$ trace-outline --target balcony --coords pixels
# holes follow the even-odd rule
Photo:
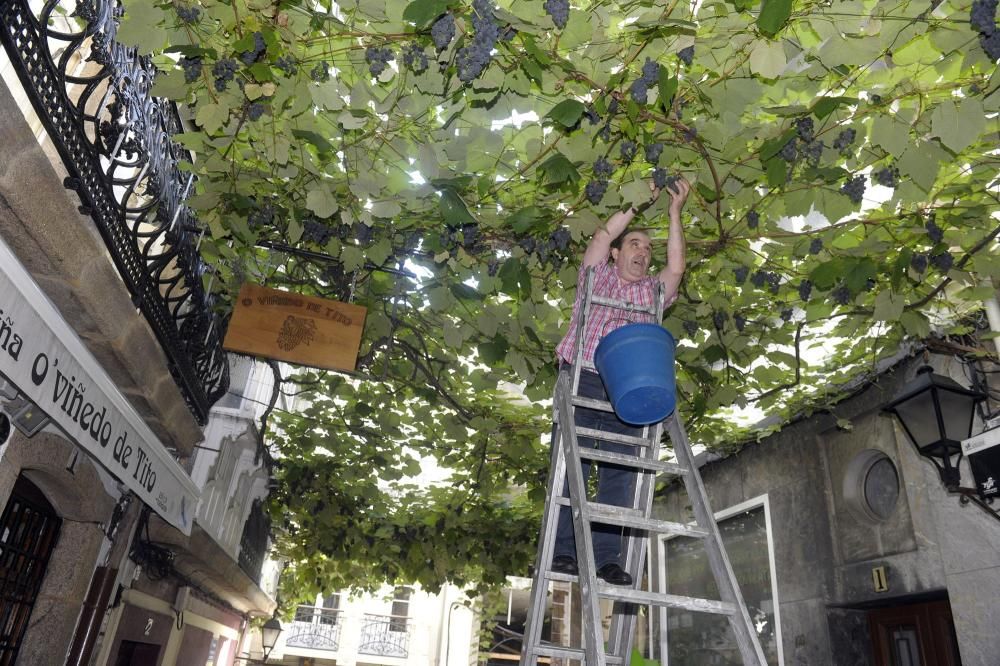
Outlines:
[[[359,654],[398,658],[407,658],[409,651],[409,642],[411,630],[411,626],[406,617],[383,615],[365,614],[362,623],[360,640],[358,650]]]
[[[341,629],[343,625],[343,616],[342,611],[335,609],[310,606],[298,606],[293,621],[287,631],[285,646],[289,648],[302,648],[333,651],[339,650],[340,644]]]
[[[210,271],[197,252],[202,232],[186,201],[194,182],[178,165],[192,157],[170,138],[183,130],[176,106],[150,95],[155,66],[114,40],[122,7],[114,0],[50,0],[44,3],[25,0],[0,0],[0,41],[68,176],[63,183],[79,197],[79,212],[91,218],[122,281],[164,353],[171,376],[196,420],[204,425],[211,405],[228,390],[227,359],[221,348],[224,324],[215,311],[211,287],[203,288],[202,275]]]

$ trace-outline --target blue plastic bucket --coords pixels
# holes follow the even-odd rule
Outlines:
[[[600,342],[595,352],[595,364],[602,379],[615,412],[622,421],[636,425],[646,425],[661,421],[674,411],[676,399],[675,388],[674,355],[675,343],[671,334],[660,325],[648,323],[634,323],[619,328],[606,335]]]

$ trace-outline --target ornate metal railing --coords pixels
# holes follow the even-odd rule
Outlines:
[[[408,646],[410,634],[410,624],[406,617],[401,617],[367,614],[363,617],[358,653],[363,654],[402,658],[406,658],[408,654]]]
[[[314,649],[335,651],[339,650],[340,635],[343,622],[342,611],[335,609],[306,606],[299,606],[296,611],[294,620],[289,628],[285,643],[286,647],[298,647]]]
[[[260,500],[255,500],[250,511],[242,533],[238,562],[241,569],[255,582],[259,582],[262,567],[267,551],[268,542],[270,534],[270,521],[264,509]]]
[[[81,212],[92,217],[123,280],[166,353],[172,374],[199,423],[205,423],[210,406],[228,390],[228,370],[221,344],[223,326],[200,279],[207,269],[198,252],[197,220],[185,204],[193,179],[178,168],[179,160],[191,161],[191,156],[170,138],[183,130],[174,104],[150,95],[156,69],[149,60],[114,40],[123,9],[116,0],[0,0],[0,39],[31,102],[70,175],[64,184],[79,194]]]

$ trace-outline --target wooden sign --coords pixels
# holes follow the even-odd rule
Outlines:
[[[302,295],[245,283],[240,291],[223,346],[227,350],[284,361],[295,364],[335,370],[355,370],[367,308],[322,298]]]

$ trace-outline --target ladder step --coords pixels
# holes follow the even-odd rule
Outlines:
[[[573,405],[587,408],[599,411],[610,412],[608,413],[614,412],[614,409],[610,402],[579,396],[574,396],[570,399]]]
[[[643,447],[651,446],[654,442],[649,437],[639,437],[608,432],[602,430],[580,427],[576,427],[576,432],[578,437],[587,437],[604,441],[620,443]]]
[[[591,304],[595,304],[618,309],[634,312],[641,312],[653,315],[657,314],[657,307],[655,303],[647,306],[632,303],[624,301],[597,296],[591,296]]]
[[[723,615],[735,615],[738,611],[736,605],[731,603],[708,599],[689,597],[638,590],[634,590],[624,587],[610,585],[598,580],[597,593],[604,598],[625,603],[646,604],[661,607],[686,609],[692,611]]]
[[[544,643],[535,646],[534,651],[540,656],[544,656],[556,658],[562,658],[581,661],[585,661],[586,654],[583,649],[564,646],[558,646]],[[624,660],[620,657],[609,655],[605,655],[606,664],[625,664]]]
[[[707,531],[698,526],[647,518],[637,509],[593,502],[587,502],[591,521],[645,530],[653,533],[682,536],[694,538],[704,538],[708,535]],[[553,498],[554,503],[563,506],[571,506],[570,497],[560,497]]]
[[[658,460],[650,460],[628,455],[580,447],[580,457],[600,462],[604,462],[642,469],[649,471],[663,472],[679,476],[685,474],[687,470],[676,463]]]
[[[639,510],[611,505],[588,502],[588,507],[591,521],[645,530],[653,533],[684,536],[695,538],[704,538],[708,536],[708,531],[695,525],[690,525],[669,521],[647,518]]]

